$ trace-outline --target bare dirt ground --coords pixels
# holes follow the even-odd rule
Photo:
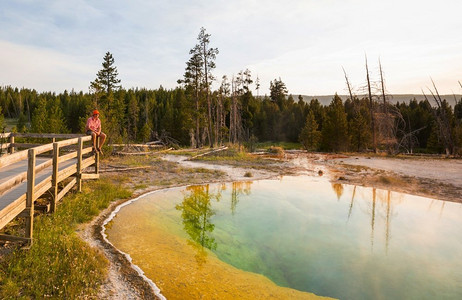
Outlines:
[[[457,202],[462,202],[462,159],[432,158],[426,157],[408,158],[371,157],[352,155],[353,156],[331,157],[327,156],[323,159],[319,159],[318,163],[326,166],[332,169],[334,176],[333,180],[357,185],[370,186],[442,200]]]
[[[351,155],[311,154],[300,152],[287,152],[283,157],[268,157],[263,161],[219,161],[207,162],[187,161],[186,157],[169,155],[162,160],[139,158],[133,160],[147,168],[143,169],[136,169],[125,172],[120,171],[104,173],[108,177],[133,189],[134,197],[149,191],[174,186],[198,183],[264,179],[284,175],[294,175],[301,174],[317,176],[327,176],[334,182],[375,187],[450,201],[462,202],[462,160],[424,158],[410,159],[374,157]],[[98,299],[151,299],[158,298],[149,284],[132,267],[127,258],[102,239],[101,228],[104,221],[120,202],[115,202],[90,223],[82,227],[79,233],[84,240],[104,253],[110,262],[108,279],[101,288]],[[129,158],[112,158],[102,164],[102,170],[110,170],[112,165],[122,166]],[[133,165],[133,161],[128,163]]]

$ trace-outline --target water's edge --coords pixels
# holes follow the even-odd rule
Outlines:
[[[174,187],[170,188],[166,188],[148,192],[140,195],[137,197],[122,203],[116,207],[104,221],[101,225],[100,230],[101,235],[104,241],[105,242],[110,245],[118,252],[125,257],[130,262],[130,267],[134,269],[144,281],[148,283],[148,284],[152,289],[155,295],[161,299],[166,300],[166,296],[162,295],[161,291],[155,283],[149,278],[144,274],[144,272],[138,265],[134,264],[132,259],[129,254],[122,251],[109,241],[105,232],[106,230],[106,225],[116,216],[120,209],[127,205],[131,204],[136,201],[146,196],[159,192],[168,190],[181,189],[189,185],[184,186]]]

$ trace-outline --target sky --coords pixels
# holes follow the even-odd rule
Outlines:
[[[382,65],[387,92],[394,94],[420,94],[432,87],[432,78],[441,94],[462,94],[462,68],[462,1],[458,0],[243,0],[178,0],[174,1],[142,0],[2,0],[0,12],[0,84],[46,91],[62,92],[71,90],[87,92],[90,82],[95,79],[106,52],[112,52],[123,88],[174,88],[183,76],[190,49],[195,46],[201,26],[211,35],[210,46],[219,49],[216,63],[214,88],[218,87],[223,75],[230,77],[248,68],[255,79],[258,75],[261,85],[259,95],[269,94],[269,81],[281,78],[292,95],[326,95],[347,93],[343,67],[357,95],[362,93],[366,78],[365,59],[367,55],[371,80],[379,81],[379,59]]]

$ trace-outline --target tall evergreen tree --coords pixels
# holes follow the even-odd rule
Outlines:
[[[199,34],[198,38],[199,44],[197,45],[200,52],[202,58],[203,68],[203,80],[202,85],[205,90],[206,96],[207,105],[208,137],[211,148],[213,145],[213,140],[212,136],[213,132],[212,121],[212,107],[210,91],[210,87],[214,78],[211,72],[215,67],[215,63],[216,55],[219,53],[218,48],[212,48],[209,46],[210,42],[210,34],[206,33],[206,28],[202,27]]]
[[[200,47],[197,45],[189,51],[191,56],[187,63],[183,79],[178,80],[178,83],[184,83],[188,96],[193,98],[194,104],[193,116],[195,125],[194,132],[196,144],[197,147],[200,147],[200,136],[201,114],[201,84],[203,76],[203,72],[202,68],[203,62],[202,57],[200,54]]]
[[[273,102],[277,103],[280,109],[283,109],[283,105],[286,99],[286,97],[288,93],[288,91],[284,82],[283,82],[280,77],[279,79],[274,79],[274,81],[270,81],[270,97]]]
[[[114,64],[115,60],[110,52],[107,52],[103,58],[102,69],[97,72],[97,77],[94,81],[90,83],[90,88],[94,90],[95,92],[99,92],[103,91],[109,93],[117,90],[121,88],[120,84],[121,80],[117,78],[118,74],[117,68]]]

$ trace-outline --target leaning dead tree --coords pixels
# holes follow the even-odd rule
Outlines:
[[[418,145],[419,143],[418,139],[417,138],[417,134],[422,130],[426,128],[426,126],[420,128],[415,130],[411,130],[410,123],[409,121],[408,124],[408,131],[407,133],[404,129],[402,138],[398,141],[397,147],[396,147],[398,151],[404,150],[407,154],[412,154],[413,152],[414,147]]]
[[[346,72],[344,68],[342,67],[344,73],[345,79],[351,102],[353,106],[353,119],[349,125],[351,126],[351,140],[354,142],[351,144],[356,144],[357,148],[357,151],[360,151],[362,146],[367,143],[367,138],[369,132],[367,128],[364,128],[363,124],[365,123],[365,119],[361,115],[361,107],[359,99],[354,95],[352,86],[350,82]]]
[[[455,145],[453,139],[453,134],[447,110],[447,103],[441,99],[441,97],[433,80],[431,79],[434,90],[434,93],[430,88],[429,91],[437,105],[437,109],[432,109],[435,118],[438,126],[438,136],[442,141],[444,145],[446,154],[448,156],[455,153]],[[426,100],[428,101],[427,96],[423,93]]]
[[[240,76],[234,77],[234,75],[232,79],[231,90],[231,98],[230,117],[229,138],[229,142],[235,144],[242,140],[242,125],[240,109],[240,104],[238,99],[242,92],[242,77]]]
[[[376,129],[375,126],[374,107],[374,103],[371,88],[371,81],[370,81],[368,65],[367,61],[367,57],[366,55],[365,60],[367,85],[369,104],[370,114],[370,118],[372,135],[373,149],[376,154],[377,152]]]
[[[385,145],[389,154],[395,154],[399,152],[404,145],[414,144],[417,140],[415,133],[406,132],[406,123],[398,107],[389,104],[388,100],[389,96],[386,91],[383,71],[380,59],[379,60],[380,86],[380,93],[382,99],[381,108],[376,114],[376,120],[378,131],[378,138],[381,144]],[[405,140],[398,140],[399,136],[405,137]],[[412,149],[411,145],[407,150]]]
[[[218,145],[222,145],[224,138],[225,133],[228,133],[228,130],[226,126],[226,111],[224,107],[225,100],[229,98],[231,92],[230,89],[230,84],[226,75],[222,76],[222,82],[218,91],[218,94],[216,106],[215,134],[215,143],[218,147]]]
[[[401,120],[398,118],[394,118],[397,112],[400,116],[399,110],[394,110],[395,114],[388,113],[389,111],[385,89],[385,84],[382,67],[380,59],[379,60],[380,84],[382,100],[383,100],[381,112],[383,116],[381,122],[377,125],[379,125],[379,132],[382,136],[382,138],[388,149],[389,153],[393,152],[394,146],[396,143],[396,130],[398,126],[395,126],[395,120]]]
[[[354,100],[353,95],[352,88],[350,83],[346,72],[344,68],[342,66],[342,69],[344,73],[345,78],[348,90],[350,96],[350,100],[352,101]]]

